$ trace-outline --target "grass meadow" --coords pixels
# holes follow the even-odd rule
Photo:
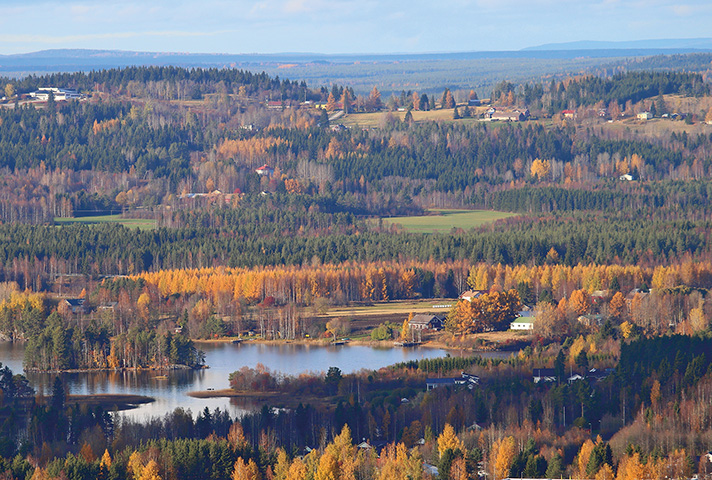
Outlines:
[[[78,223],[90,225],[104,223],[117,223],[129,228],[138,228],[142,230],[148,230],[156,228],[156,221],[151,219],[144,219],[124,218],[120,215],[115,215],[90,216],[80,217],[55,217],[54,221],[58,225],[65,225],[73,223]]]
[[[514,216],[517,214],[497,211],[473,210],[430,210],[431,215],[419,216],[382,218],[383,224],[395,224],[400,226],[408,232],[419,233],[448,233],[454,228],[459,228],[466,230],[479,227],[485,224],[501,219]]]

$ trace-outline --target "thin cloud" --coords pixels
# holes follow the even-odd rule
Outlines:
[[[123,32],[97,34],[69,35],[60,36],[23,34],[0,34],[0,42],[15,43],[40,43],[57,44],[78,42],[90,40],[123,39],[145,37],[207,37],[233,32],[228,30],[210,32],[168,31]]]

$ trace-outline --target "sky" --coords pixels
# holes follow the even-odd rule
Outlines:
[[[55,0],[0,0],[0,54],[26,53],[45,49],[68,48],[101,49],[155,52],[224,53],[232,54],[301,52],[335,54],[340,53],[408,53],[513,50],[544,44],[585,40],[618,41],[663,38],[711,37],[712,2],[707,0],[338,0]]]

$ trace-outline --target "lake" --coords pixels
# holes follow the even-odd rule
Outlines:
[[[400,362],[419,359],[443,357],[448,353],[444,350],[427,348],[380,348],[350,345],[338,346],[316,346],[291,344],[271,345],[245,342],[241,344],[221,343],[205,343],[196,345],[206,353],[206,364],[211,368],[200,370],[94,372],[66,373],[61,375],[69,393],[85,395],[108,393],[117,394],[134,394],[154,397],[156,401],[122,413],[127,417],[142,420],[157,416],[162,416],[178,407],[189,409],[195,414],[207,407],[212,410],[219,407],[234,416],[240,415],[253,406],[238,403],[237,399],[218,398],[210,399],[199,399],[188,396],[187,392],[229,388],[228,375],[243,366],[254,367],[260,362],[272,371],[290,375],[295,375],[306,372],[325,372],[331,366],[338,367],[344,373],[351,373],[363,369],[374,370]],[[14,373],[21,373],[25,345],[17,343],[0,342],[0,362],[12,369]],[[55,374],[31,373],[26,375],[38,394],[50,395]],[[486,356],[508,357],[508,353],[495,352]],[[166,375],[168,379],[155,377]]]

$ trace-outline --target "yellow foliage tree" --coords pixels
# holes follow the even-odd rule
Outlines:
[[[130,455],[127,466],[128,471],[132,476],[136,480],[140,479],[142,473],[144,468],[140,453],[135,451]]]
[[[614,472],[611,466],[605,463],[599,470],[595,476],[595,480],[614,480],[615,476]]]
[[[291,477],[289,477],[290,464],[288,456],[283,448],[278,448],[277,453],[277,460],[274,469],[274,480],[287,480]]]
[[[551,167],[550,166],[550,162],[547,160],[543,160],[536,158],[532,163],[531,168],[530,166],[531,175],[538,178],[540,180],[546,179],[549,176]]]
[[[587,473],[587,467],[589,463],[591,455],[594,449],[594,443],[590,439],[585,441],[578,453],[575,464],[576,468],[576,478],[581,479],[588,478]]]
[[[591,301],[589,296],[587,292],[582,289],[572,291],[569,301],[569,307],[575,315],[579,316],[588,313],[591,307]]]
[[[411,312],[410,313],[407,319],[405,319],[402,325],[400,337],[405,340],[406,338],[407,340],[410,330],[410,322],[413,318],[415,313]]]
[[[621,292],[616,292],[611,299],[609,303],[609,315],[614,318],[618,319],[622,318],[625,314],[626,310],[626,303],[625,298]]]
[[[306,480],[308,473],[307,467],[303,461],[299,458],[295,458],[291,464],[289,468],[288,477],[286,477],[290,480]]]
[[[107,469],[111,467],[112,461],[111,457],[108,451],[108,449],[104,449],[106,450],[102,456],[100,463],[101,466],[105,466]]]
[[[633,324],[627,321],[625,321],[620,325],[620,329],[622,334],[625,339],[629,338],[633,331]]]
[[[259,470],[255,462],[251,459],[246,463],[240,456],[235,462],[232,480],[260,480]]]
[[[626,456],[622,458],[617,471],[616,480],[638,480],[646,478],[645,475],[645,466],[640,461],[639,455],[636,451],[632,456]]]
[[[418,450],[414,449],[410,455],[407,448],[402,442],[396,445],[390,444],[381,452],[381,467],[378,476],[378,480],[421,480],[424,478],[422,465],[423,461]]]
[[[473,325],[475,318],[475,312],[473,308],[472,303],[465,300],[462,300],[457,302],[453,308],[449,312],[446,319],[445,324],[446,329],[454,334],[463,335],[469,332]]]
[[[495,442],[492,448],[492,455],[494,459],[493,466],[493,476],[494,480],[505,478],[509,476],[511,466],[517,453],[516,443],[514,437],[509,436]]]
[[[163,480],[159,473],[159,468],[157,462],[154,460],[150,460],[143,469],[143,470],[138,480]]]
[[[465,453],[464,445],[461,440],[457,436],[453,427],[448,423],[446,423],[442,433],[440,435],[437,440],[438,450],[439,455],[442,456],[445,451],[449,449],[455,450],[458,449]]]
[[[327,450],[321,455],[315,476],[315,480],[338,480],[339,476],[339,465],[337,459],[332,452]]]

